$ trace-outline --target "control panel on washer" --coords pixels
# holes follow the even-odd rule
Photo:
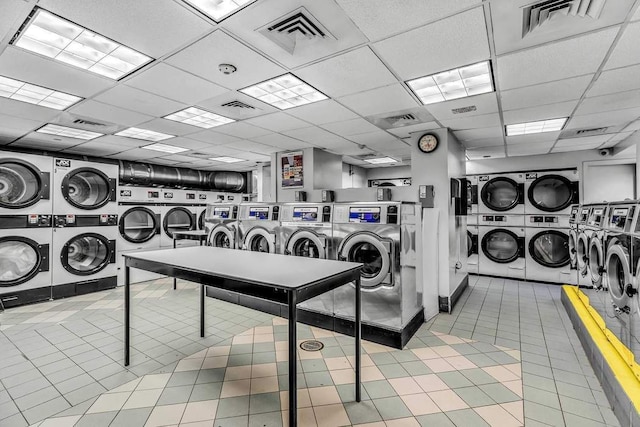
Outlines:
[[[626,207],[612,207],[610,215],[609,227],[611,230],[622,231],[629,231],[630,229],[634,213],[634,207]]]
[[[308,204],[290,204],[282,206],[282,216],[281,218],[283,222],[291,222],[299,224],[320,223],[330,223],[331,221],[332,205]]]
[[[334,215],[334,223],[349,223],[372,224],[399,224],[399,205],[373,205],[369,206],[355,205],[336,205]]]

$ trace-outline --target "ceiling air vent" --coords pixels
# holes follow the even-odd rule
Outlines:
[[[472,112],[477,110],[476,106],[468,106],[466,107],[456,108],[451,110],[453,114],[460,114],[465,113]]]
[[[325,27],[303,7],[300,8],[281,17],[258,30],[263,35],[292,55],[301,50],[314,45],[328,38],[334,39]]]
[[[72,121],[74,122],[72,123],[77,124],[88,126],[91,126],[104,127],[108,125],[101,123],[87,120],[81,119],[76,119]]]
[[[221,107],[228,107],[246,109],[256,109],[256,108],[248,104],[244,103],[240,101],[232,101],[221,105],[223,106]]]
[[[394,125],[409,124],[415,122],[419,121],[418,120],[413,114],[402,114],[404,115],[399,115],[391,116],[386,118],[387,121]]]
[[[606,0],[545,0],[533,4],[523,8],[523,28],[522,35],[523,37],[537,29],[544,26],[549,22],[562,17],[588,18],[598,19],[605,4]]]
[[[576,135],[585,136],[603,134],[607,131],[608,127],[601,127],[599,128],[584,129],[578,130],[576,131]]]

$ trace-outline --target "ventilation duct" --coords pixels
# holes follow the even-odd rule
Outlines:
[[[235,100],[235,101],[228,102],[221,105],[223,107],[231,108],[248,109],[256,109],[256,108],[250,105],[240,101]]]
[[[548,23],[548,22],[561,17],[589,18],[598,19],[607,0],[544,0],[523,8],[523,22],[522,37],[523,37]]]
[[[257,31],[292,55],[304,50],[311,48],[316,44],[327,39],[336,40],[321,23],[303,7],[302,7],[276,20]]]

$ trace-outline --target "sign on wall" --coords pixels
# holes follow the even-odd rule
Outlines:
[[[282,168],[282,187],[286,188],[303,187],[303,151],[297,151],[299,152],[284,153],[281,158]]]

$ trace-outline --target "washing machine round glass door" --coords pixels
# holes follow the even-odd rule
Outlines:
[[[22,161],[14,159],[0,160],[0,207],[12,209],[24,208],[32,205],[40,200],[40,195],[43,185],[49,185],[42,182],[39,170],[34,166]]]
[[[540,210],[548,212],[554,212],[562,210],[570,206],[573,201],[573,191],[571,181],[563,176],[557,175],[544,175],[533,181],[529,187],[528,194],[528,198],[534,207]]]
[[[591,279],[594,285],[601,285],[604,259],[604,253],[602,245],[602,242],[598,236],[595,236],[590,239],[589,244],[588,254],[589,262],[588,262]]]
[[[246,235],[244,241],[244,249],[255,252],[275,253],[275,240],[274,235],[265,229],[260,227],[256,227],[249,230]]]
[[[175,207],[167,212],[164,218],[163,225],[164,231],[169,237],[173,238],[173,231],[182,231],[193,230],[195,227],[193,216],[191,212],[187,209],[182,207]]]
[[[493,229],[486,234],[482,240],[482,249],[484,254],[492,261],[505,264],[515,261],[520,255],[520,245],[518,236],[512,231],[504,229]]]
[[[535,262],[545,267],[558,268],[566,265],[570,262],[569,241],[569,236],[562,232],[555,230],[545,230],[533,236],[529,242],[529,253]]]
[[[67,174],[64,178],[62,184],[62,192],[64,199],[73,206],[80,209],[93,210],[101,207],[107,204],[111,200],[112,185],[106,174],[94,168],[79,168]]]
[[[627,294],[627,287],[633,283],[631,273],[630,258],[628,250],[622,245],[614,241],[608,246],[605,266],[606,274],[610,296],[612,300],[618,307],[623,308],[629,305],[629,297]]]
[[[390,263],[391,247],[387,242],[383,242],[380,238],[370,234],[356,234],[344,240],[342,248],[339,251],[339,258],[349,262],[362,263],[361,275],[362,279],[361,284],[362,288],[366,289],[376,288],[383,284],[390,270]]]
[[[569,234],[569,238],[568,243],[569,249],[570,263],[572,267],[575,267],[577,262],[577,233],[575,230],[571,230]]]
[[[112,251],[109,240],[100,234],[94,233],[84,233],[74,237],[65,243],[62,250],[61,257],[63,267],[68,271],[73,274],[82,276],[95,274],[105,268],[110,262],[112,255]]]
[[[496,177],[485,183],[481,191],[481,198],[485,205],[491,209],[497,211],[507,211],[514,208],[518,203],[520,199],[519,195],[518,184],[512,179],[505,177]]]
[[[206,211],[202,211],[198,217],[198,229],[201,230],[205,230],[205,223]]]
[[[285,253],[291,255],[312,258],[326,259],[325,250],[325,245],[317,234],[307,230],[298,230],[288,240]]]
[[[474,235],[469,231],[467,231],[467,239],[468,257],[474,254],[475,253],[474,248]]]
[[[226,226],[222,224],[219,224],[213,227],[208,237],[208,246],[231,249],[235,248],[235,233]]]
[[[158,223],[156,215],[150,209],[143,207],[135,207],[126,211],[121,217],[119,224],[119,230],[122,237],[126,240],[133,243],[141,243],[149,241],[156,235],[156,231],[158,228]]]
[[[10,236],[0,238],[0,287],[8,287],[18,285],[26,282],[30,280],[41,271],[41,266],[44,258],[41,252],[41,246],[36,242],[30,239],[18,236]]]

